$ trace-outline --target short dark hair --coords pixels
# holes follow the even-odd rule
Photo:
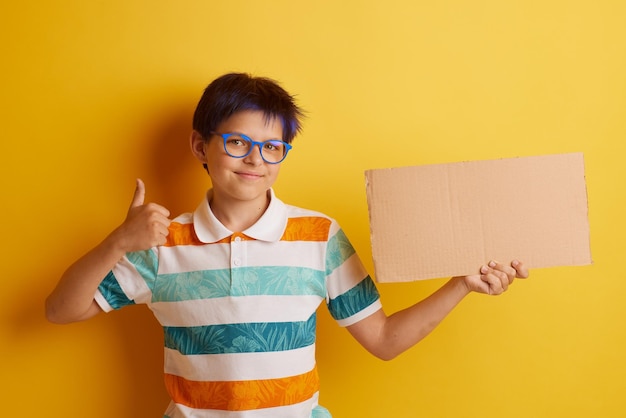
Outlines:
[[[229,73],[219,77],[209,84],[199,101],[193,116],[193,129],[206,138],[210,137],[210,133],[216,130],[218,125],[237,112],[247,110],[261,110],[268,119],[278,118],[282,123],[283,133],[283,141],[290,143],[301,129],[301,120],[304,114],[301,108],[295,103],[295,99],[275,81],[269,78],[252,76],[246,73]]]

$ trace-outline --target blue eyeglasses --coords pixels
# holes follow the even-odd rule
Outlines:
[[[255,146],[259,147],[261,157],[266,163],[275,164],[282,162],[286,157],[288,152],[293,146],[281,140],[273,139],[261,142],[254,141],[249,137],[240,133],[223,133],[211,132],[211,134],[221,136],[223,140],[225,153],[234,158],[242,158],[247,156],[251,153]]]

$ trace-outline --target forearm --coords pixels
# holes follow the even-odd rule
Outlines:
[[[476,292],[493,295],[497,295],[506,291],[515,278],[526,278],[529,274],[528,270],[521,261],[513,260],[510,265],[502,264],[492,261],[480,268],[480,274],[452,278],[438,290],[425,299],[408,308],[387,317],[381,309],[375,313],[348,327],[352,335],[370,352],[380,358],[388,360],[393,358],[416,344],[436,328],[439,323],[450,313],[465,296],[471,292]]]
[[[432,332],[469,292],[462,278],[458,277],[450,280],[434,293],[425,299],[403,310],[397,312],[389,316],[382,330],[382,339],[386,344],[386,356],[393,358],[416,344]]]
[[[437,326],[470,291],[461,277],[450,280],[435,292],[425,299],[403,310],[397,312],[387,317],[382,310],[347,328],[355,338],[372,354],[384,360],[392,359],[416,344],[434,330]]]
[[[124,253],[116,239],[114,232],[98,245],[79,259],[64,272],[56,287],[48,297],[46,301],[46,316],[49,321],[56,323],[68,323],[86,319],[98,312],[94,307],[94,295],[100,283],[118,261],[123,257]]]

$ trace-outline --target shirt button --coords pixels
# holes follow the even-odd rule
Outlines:
[[[237,238],[236,236],[234,240],[235,242],[239,242],[241,241],[241,237],[237,236]]]
[[[239,266],[241,263],[241,261],[239,259],[235,259],[234,261],[233,259],[233,263],[235,266]]]

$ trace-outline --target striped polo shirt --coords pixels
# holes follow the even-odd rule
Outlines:
[[[293,418],[330,417],[327,411],[318,405],[319,382],[315,357],[316,308],[325,300],[331,314],[341,326],[351,325],[381,309],[378,292],[346,236],[334,220],[320,213],[283,204],[270,189],[271,200],[267,210],[255,224],[243,232],[231,232],[215,218],[208,204],[212,191],[208,195],[194,212],[181,215],[172,221],[166,244],[146,251],[127,254],[100,284],[94,300],[107,312],[131,304],[147,304],[163,328],[165,345],[164,366],[166,388],[172,400],[164,417],[267,418]]]

